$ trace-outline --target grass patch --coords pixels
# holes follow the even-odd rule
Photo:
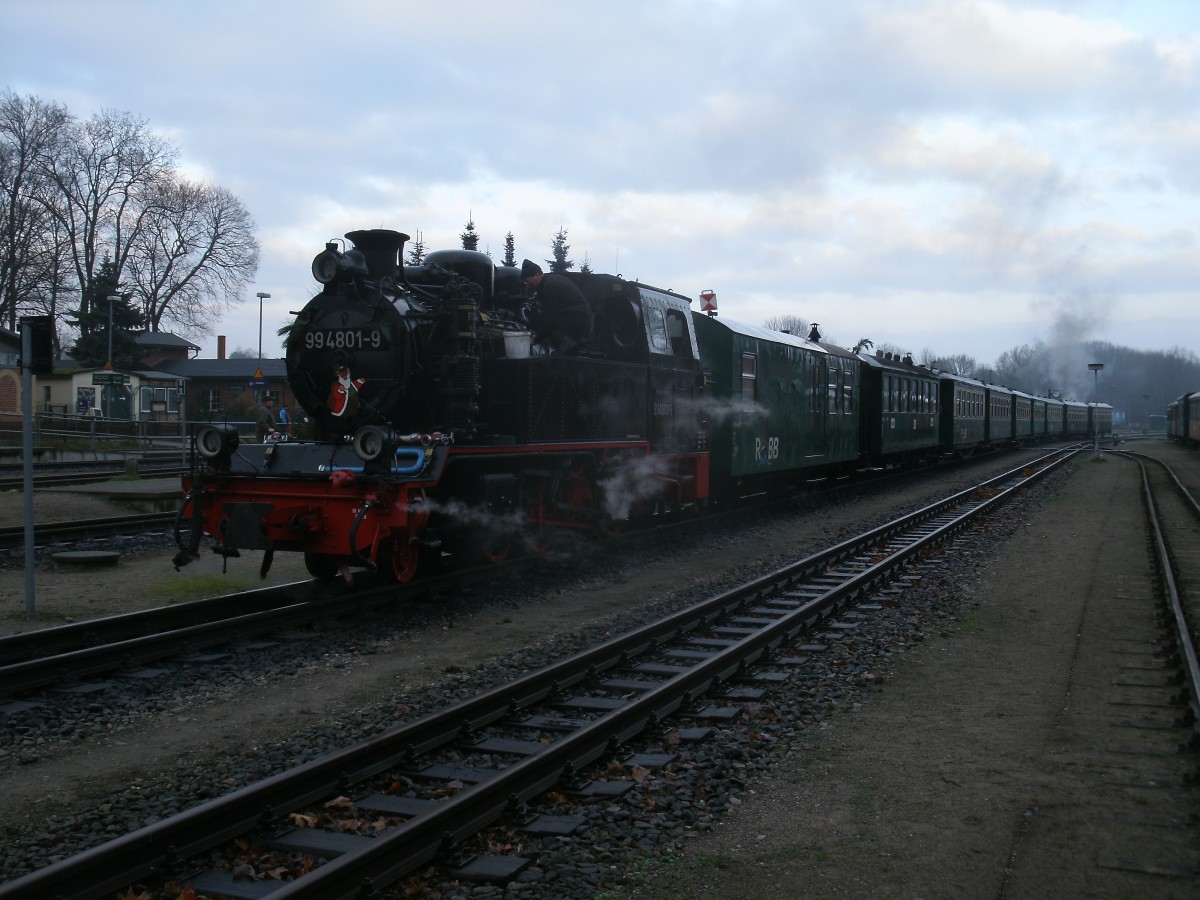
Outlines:
[[[174,577],[161,579],[146,585],[143,590],[145,594],[162,598],[168,600],[173,599],[192,600],[227,594],[263,586],[266,582],[258,578],[256,573],[252,579],[236,575],[202,574],[189,577]]]

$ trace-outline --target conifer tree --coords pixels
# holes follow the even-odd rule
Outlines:
[[[567,230],[561,227],[553,238],[552,247],[553,259],[546,260],[551,272],[561,274],[566,272],[574,267],[574,262],[568,258],[570,246],[567,242]]]
[[[425,246],[422,239],[420,230],[417,230],[415,239],[409,242],[408,246],[409,248],[407,260],[407,264],[416,266],[422,264],[425,254]]]
[[[116,278],[116,268],[111,258],[106,258],[101,264],[87,291],[87,302],[69,312],[75,317],[67,322],[79,328],[80,336],[72,348],[71,354],[83,367],[100,367],[108,361],[110,310],[109,296],[120,297],[111,303],[111,326],[112,366],[117,369],[129,369],[138,364],[143,351],[134,338],[144,327],[144,317],[140,307],[131,302],[131,295],[122,292]]]
[[[461,236],[462,245],[463,249],[474,251],[478,249],[479,237],[475,230],[475,224],[470,213],[465,229]]]
[[[510,230],[505,236],[504,253],[502,264],[505,266],[514,267],[517,265],[515,255],[515,242],[513,234]]]

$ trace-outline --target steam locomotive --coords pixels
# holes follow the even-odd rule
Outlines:
[[[348,232],[349,250],[330,242],[313,262],[312,273],[322,287],[286,330],[286,365],[290,387],[317,430],[313,440],[242,444],[235,427],[212,422],[195,430],[192,467],[185,480],[177,567],[195,558],[205,534],[225,557],[262,549],[264,575],[276,550],[302,552],[309,572],[319,578],[350,577],[351,568],[373,568],[394,582],[408,582],[429,562],[501,560],[516,550],[542,551],[559,542],[608,534],[653,516],[693,514],[752,495],[794,490],[808,482],[901,461],[1089,429],[1111,429],[1111,408],[1038,398],[916,365],[909,358],[855,352],[822,342],[816,329],[806,338],[695,313],[687,296],[613,275],[568,273],[594,313],[591,336],[571,352],[551,352],[528,327],[530,303],[519,271],[468,250],[433,251],[417,266],[402,265],[405,235],[387,229]]]

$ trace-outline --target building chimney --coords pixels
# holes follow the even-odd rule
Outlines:
[[[223,360],[226,358],[226,335],[217,335],[217,360]]]

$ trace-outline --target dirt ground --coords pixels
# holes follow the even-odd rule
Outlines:
[[[1082,461],[1061,496],[1046,504],[1010,542],[979,584],[967,587],[974,599],[954,628],[932,635],[884,676],[867,703],[830,722],[827,731],[798,743],[768,782],[757,785],[733,815],[676,859],[653,863],[627,877],[627,896],[641,898],[847,897],[852,898],[1156,898],[1197,896],[1200,880],[1127,872],[1097,865],[1098,860],[1171,858],[1170,841],[1182,841],[1184,861],[1200,860],[1198,829],[1144,829],[1142,846],[1118,843],[1112,817],[1113,786],[1103,776],[1125,764],[1111,750],[1116,715],[1106,685],[1130,663],[1124,640],[1133,640],[1134,619],[1149,618],[1129,595],[1148,590],[1151,578],[1141,530],[1135,466],[1107,458]],[[1153,810],[1154,789],[1131,799]]]
[[[1058,862],[1021,856],[1022,837],[1031,827],[1079,830],[1096,838],[1104,823],[1087,823],[1086,808],[1057,788],[1065,773],[1054,756],[1063,741],[1086,740],[1086,728],[1068,715],[1076,636],[1086,605],[1079,586],[1100,590],[1134,574],[1145,556],[1140,539],[1104,524],[1126,521],[1137,504],[1129,499],[1123,463],[1080,465],[1063,495],[1035,514],[974,591],[984,602],[954,630],[931,636],[921,650],[903,655],[865,704],[795,750],[770,783],[756,785],[737,813],[714,834],[697,839],[686,856],[631,873],[630,897],[967,897],[1098,896],[1085,891],[1047,889]],[[290,735],[392,695],[401,687],[433,682],[450,666],[465,666],[526,645],[529,633],[558,634],[694,581],[698,566],[732,568],[805,545],[849,521],[869,519],[907,501],[894,494],[805,517],[763,539],[723,544],[700,557],[693,545],[613,580],[600,575],[569,601],[555,595],[501,615],[484,612],[373,657],[370,667],[298,678],[248,692],[242,700],[162,722],[8,772],[0,785],[0,817],[14,825],[36,823],[83,807],[145,773],[198,763],[230,741],[256,743]],[[39,623],[23,618],[21,571],[0,571],[0,633],[194,597],[232,589],[215,556],[175,573],[167,550],[88,574],[84,592],[77,572],[38,571]],[[304,577],[283,565],[272,574],[281,581]],[[239,572],[256,584],[254,567],[243,560]],[[910,500],[930,489],[929,483],[904,490]],[[0,525],[14,506],[0,501]]]

